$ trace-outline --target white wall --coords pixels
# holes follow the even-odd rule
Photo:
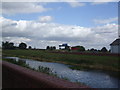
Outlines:
[[[117,45],[113,45],[115,46],[111,46],[111,53],[120,53],[120,44],[119,46]]]

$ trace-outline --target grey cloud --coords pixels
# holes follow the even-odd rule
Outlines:
[[[112,41],[114,39],[117,37],[117,25],[115,24],[109,24],[101,26],[91,28],[87,28],[78,26],[68,25],[64,25],[53,23],[43,23],[35,21],[16,21],[10,20],[3,18],[2,18],[5,23],[3,23],[3,27],[5,25],[2,32],[3,34],[3,38],[11,37],[11,39],[15,41],[16,37],[20,37],[16,39],[18,40],[18,41],[23,40],[29,41],[29,43],[34,44],[38,43],[33,43],[34,39],[36,41],[45,41],[42,43],[54,41],[56,44],[60,42],[64,42],[71,43],[72,45],[76,43],[78,46],[78,44],[82,45],[86,45],[86,47],[91,47],[93,45],[94,47],[98,47],[106,45],[106,46],[110,46],[109,45]],[[10,23],[8,25],[7,21],[8,22]],[[21,39],[19,40],[19,38],[23,38]],[[16,23],[18,24],[15,24]],[[52,46],[52,43],[51,44]],[[90,46],[87,46],[88,45]]]
[[[49,8],[45,8],[41,5],[38,3],[22,2],[3,2],[2,5],[2,13],[5,14],[9,15],[21,13],[37,13],[47,11],[51,9]]]
[[[115,21],[118,21],[118,17],[114,17],[114,18],[102,19],[103,20],[99,19],[94,19],[93,21],[97,24],[107,24],[111,23]]]
[[[70,6],[74,8],[79,7],[85,6],[87,4],[80,2],[67,2]]]
[[[4,32],[3,30],[2,35],[2,37],[29,37],[28,34],[30,33],[20,32],[13,32],[15,33],[11,32]]]
[[[18,24],[16,23],[9,23],[11,24],[3,25],[2,24],[2,28],[4,28],[10,26],[16,26]]]
[[[15,26],[17,25],[17,23],[13,23],[10,25]]]

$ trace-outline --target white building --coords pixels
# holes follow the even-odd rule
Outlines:
[[[110,44],[111,49],[111,53],[120,53],[120,38],[117,39]]]

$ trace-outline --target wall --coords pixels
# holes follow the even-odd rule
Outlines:
[[[2,89],[2,50],[0,46],[0,90]]]
[[[6,88],[87,88],[89,87],[79,85],[79,84],[74,83],[64,80],[51,76],[49,76],[49,75],[34,71],[20,66],[13,64],[3,61],[2,64],[2,85],[3,89]]]
[[[120,53],[120,44],[119,46],[115,45],[113,46],[111,46],[111,53]]]
[[[0,60],[0,90],[2,89],[2,60]],[[0,57],[0,59],[1,59],[1,58]]]

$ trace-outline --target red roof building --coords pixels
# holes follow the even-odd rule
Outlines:
[[[76,47],[71,47],[71,50],[78,50],[80,48]]]

